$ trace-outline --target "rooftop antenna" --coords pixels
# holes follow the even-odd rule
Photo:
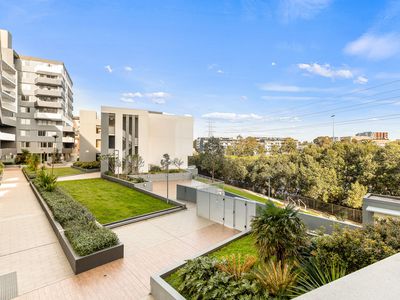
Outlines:
[[[208,136],[209,138],[214,136],[214,131],[215,133],[214,126],[214,120],[208,119]]]

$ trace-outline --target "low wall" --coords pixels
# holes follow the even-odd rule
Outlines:
[[[101,173],[101,178],[121,184],[125,186],[133,189],[137,189],[141,191],[144,190],[152,192],[153,187],[152,186],[152,182],[134,183],[136,182],[129,181],[119,178],[112,176],[107,175],[103,173]]]
[[[65,235],[64,230],[60,224],[55,220],[51,211],[47,204],[31,181],[30,181],[25,172],[23,172],[29,183],[31,188],[34,193],[59,241],[60,244],[74,273],[77,274],[84,272],[110,262],[124,257],[124,245],[121,243],[115,246],[105,249],[96,252],[89,255],[84,256],[80,256],[76,254]]]
[[[145,179],[146,180],[154,182],[165,181],[167,180],[167,173],[159,173],[155,174],[148,174],[128,175],[133,178],[138,178],[140,177]],[[169,173],[169,181],[192,180],[193,176],[191,172],[183,172],[179,173]]]

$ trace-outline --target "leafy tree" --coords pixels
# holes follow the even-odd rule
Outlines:
[[[212,179],[214,180],[217,169],[218,170],[222,168],[224,160],[224,150],[218,138],[211,137],[205,145],[205,149],[203,153],[200,154],[201,160],[201,167],[205,169],[210,172]]]
[[[289,153],[293,152],[297,150],[297,142],[292,138],[286,138],[283,142],[280,149],[281,153]]]
[[[163,169],[168,170],[170,165],[172,164],[172,160],[170,159],[170,155],[166,153],[166,154],[163,155],[163,158],[160,163]]]
[[[326,147],[331,145],[332,143],[332,138],[327,136],[322,136],[315,138],[313,141],[313,143],[321,147]]]
[[[298,216],[297,211],[291,204],[283,208],[278,208],[271,202],[267,202],[265,207],[258,216],[254,217],[251,223],[256,246],[261,260],[265,262],[274,257],[279,261],[283,261],[286,259],[293,259],[298,253],[300,248],[306,244],[306,231],[305,226]]]
[[[184,164],[182,163],[184,163],[182,159],[178,158],[176,158],[173,160],[173,164],[180,170],[182,165]]]
[[[356,208],[360,208],[362,207],[363,197],[367,194],[368,188],[364,186],[357,181],[356,182],[351,184],[351,187],[349,191],[348,190],[348,195],[346,199],[346,204],[351,207]]]
[[[232,155],[243,156],[252,156],[257,155],[264,154],[265,151],[263,145],[258,142],[256,138],[252,137],[248,137],[244,139],[239,139],[237,143],[232,147],[234,149],[229,150],[234,154]]]

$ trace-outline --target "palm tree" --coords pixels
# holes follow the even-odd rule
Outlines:
[[[298,212],[293,205],[288,205],[283,208],[279,208],[271,202],[267,202],[265,207],[258,216],[254,217],[251,224],[255,238],[255,244],[259,253],[260,259],[265,262],[274,257],[279,261],[283,261],[286,259],[294,258],[298,253],[300,248],[306,244],[306,230],[304,225],[298,216]]]

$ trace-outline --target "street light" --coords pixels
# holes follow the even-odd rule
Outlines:
[[[55,160],[55,155],[57,144],[56,146],[56,141],[58,137],[58,135],[54,135],[53,137],[54,139],[53,152],[52,165],[52,169],[51,174],[53,175],[54,164]]]
[[[336,141],[335,140],[335,115],[333,114],[332,116],[331,114],[332,122],[333,120],[332,125],[332,142]]]

